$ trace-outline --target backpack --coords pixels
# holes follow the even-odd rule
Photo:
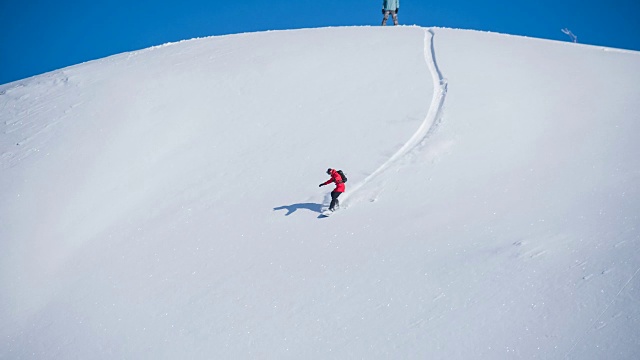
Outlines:
[[[345,174],[344,174],[342,170],[337,170],[337,173],[341,176],[343,184],[347,182],[347,178]]]

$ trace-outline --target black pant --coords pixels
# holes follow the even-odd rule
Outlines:
[[[333,211],[337,205],[338,209],[339,208],[339,204],[338,197],[343,193],[339,192],[333,191],[331,193],[331,197],[332,199],[330,205],[329,210]]]

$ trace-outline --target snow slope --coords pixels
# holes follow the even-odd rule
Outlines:
[[[435,359],[506,358],[634,359],[640,352],[640,158],[636,134],[640,133],[640,53],[478,32],[446,29],[361,27],[316,29],[246,34],[192,40],[119,55],[0,86],[0,323],[0,358],[248,358],[431,358]],[[342,211],[327,219],[317,217],[331,189],[319,187],[327,167],[343,168],[349,177]]]

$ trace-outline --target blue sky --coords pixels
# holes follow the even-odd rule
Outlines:
[[[269,30],[359,25],[379,25],[381,18],[380,11],[382,0],[325,0],[321,1],[299,0],[234,0],[230,1],[178,0],[111,0],[107,1],[87,0],[0,0],[0,84],[6,83],[83,62],[127,51],[136,50],[164,43],[205,36]],[[434,26],[482,30],[565,41],[571,40],[560,30],[567,27],[578,36],[578,42],[640,51],[640,0],[527,0],[450,0],[440,1],[418,0],[401,0],[400,23],[406,25]]]

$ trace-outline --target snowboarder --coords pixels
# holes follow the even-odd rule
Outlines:
[[[399,4],[400,0],[383,0],[382,14],[385,15],[382,22],[382,26],[385,26],[391,13],[394,25],[398,25],[398,19],[397,15],[399,11]]]
[[[331,192],[331,197],[332,199],[329,208],[330,211],[334,211],[336,207],[339,207],[339,203],[338,198],[345,190],[345,185],[341,176],[336,169],[329,168],[326,173],[331,176],[331,178],[318,186],[321,187],[329,184],[333,182],[336,184],[336,188]]]

